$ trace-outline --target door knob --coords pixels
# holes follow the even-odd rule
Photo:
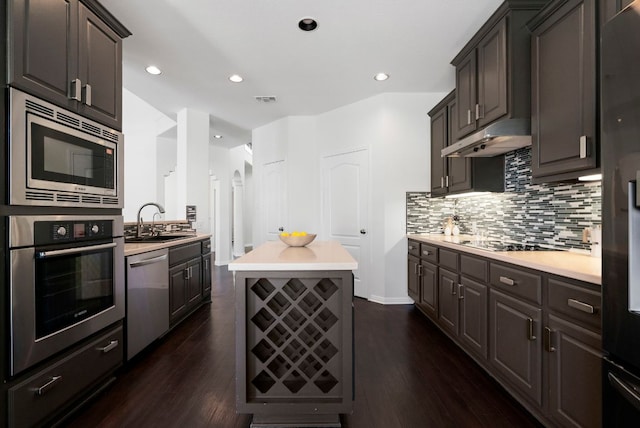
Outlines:
[[[283,227],[279,227],[278,229],[280,232],[284,231],[284,228]]]
[[[361,229],[360,232],[360,234],[365,235],[367,233],[366,229]]]

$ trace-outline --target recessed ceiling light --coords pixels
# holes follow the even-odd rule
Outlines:
[[[318,24],[316,20],[312,18],[308,17],[304,18],[302,18],[298,23],[298,27],[302,30],[307,32],[315,30],[318,26]]]
[[[154,75],[158,75],[162,73],[162,72],[157,66],[151,65],[147,67],[146,68],[145,70],[150,74]]]
[[[222,135],[217,134],[212,137],[215,139],[221,139],[223,138]]]
[[[230,76],[229,79],[231,82],[238,83],[242,82],[244,80],[243,77],[237,74],[234,74]]]
[[[384,81],[388,79],[390,77],[389,74],[385,73],[376,73],[378,74],[374,75],[374,80],[379,81]]]

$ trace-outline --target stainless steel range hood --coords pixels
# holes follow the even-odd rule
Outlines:
[[[441,150],[441,157],[493,157],[514,150],[531,145],[530,119],[504,119],[491,124],[479,131],[466,137],[451,145]]]

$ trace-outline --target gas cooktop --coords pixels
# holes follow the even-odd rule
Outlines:
[[[486,240],[484,241],[461,241],[460,244],[471,247],[492,251],[547,251],[554,250],[551,248],[543,247],[538,244],[528,244],[487,240]]]

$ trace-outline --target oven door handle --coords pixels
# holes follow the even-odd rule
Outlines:
[[[115,243],[110,243],[91,246],[58,250],[39,252],[36,253],[36,258],[40,259],[49,257],[65,255],[79,253],[89,251],[99,250],[117,247],[117,243],[113,242]]]

